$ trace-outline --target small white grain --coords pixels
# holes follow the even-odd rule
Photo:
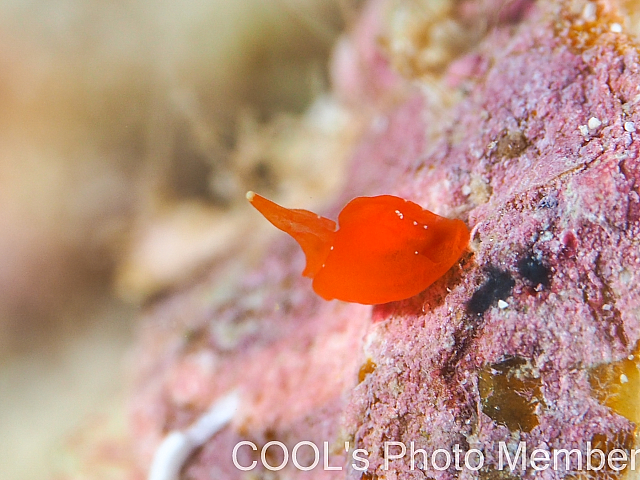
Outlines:
[[[590,130],[594,130],[600,127],[602,123],[597,117],[591,117],[588,121],[587,125]]]
[[[547,231],[545,231],[541,237],[541,240],[544,241],[548,241],[552,239],[553,238],[553,234],[551,232]]]
[[[592,22],[596,20],[596,14],[597,12],[595,3],[589,2],[587,2],[583,10],[582,15],[583,19],[588,22]]]

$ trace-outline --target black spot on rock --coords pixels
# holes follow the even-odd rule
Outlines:
[[[487,311],[490,307],[500,299],[504,300],[510,296],[511,291],[515,284],[515,280],[508,272],[500,270],[496,268],[490,268],[487,273],[488,277],[484,284],[477,289],[467,303],[467,311],[473,314],[480,315]]]
[[[548,267],[546,266],[537,258],[531,254],[520,259],[517,264],[517,268],[520,275],[529,282],[533,286],[535,287],[541,284],[545,287],[548,287],[550,283],[551,273]]]

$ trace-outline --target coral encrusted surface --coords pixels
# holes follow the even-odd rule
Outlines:
[[[334,206],[337,212],[353,196],[389,193],[409,199],[439,214],[463,219],[473,232],[469,250],[449,272],[424,292],[408,300],[373,307],[320,300],[300,273],[305,261],[298,246],[284,234],[266,249],[264,260],[250,270],[219,265],[203,280],[154,303],[144,314],[136,359],[131,422],[142,470],[165,433],[187,427],[221,395],[238,387],[243,406],[231,425],[212,438],[187,461],[182,476],[191,479],[289,478],[338,479],[564,478],[579,471],[576,462],[537,472],[530,463],[513,471],[499,469],[501,447],[513,457],[522,440],[530,450],[577,449],[584,453],[588,442],[606,452],[635,448],[635,411],[619,398],[639,390],[635,352],[640,333],[640,158],[640,73],[638,48],[622,30],[616,3],[516,2],[522,10],[494,23],[481,40],[460,55],[443,75],[457,99],[446,105],[433,100],[432,84],[422,79],[395,79],[375,30],[393,6],[378,1],[365,7],[362,23],[355,28],[332,75],[351,77],[334,82],[342,98],[360,83],[368,85],[360,100],[379,110],[354,151],[345,190]],[[243,447],[237,459],[245,466],[258,459],[256,470],[242,472],[232,464],[232,449],[241,440],[252,441],[259,448],[270,441],[280,441],[291,451],[298,442],[328,443],[329,465],[343,468],[329,471],[322,463],[307,473],[290,463],[281,471],[271,472],[260,465],[260,456]],[[485,459],[481,469],[434,468],[430,460],[435,449],[463,452],[478,448]],[[406,445],[407,456],[385,460],[385,441]],[[311,464],[313,450],[308,446],[299,449],[300,464]],[[281,450],[271,448],[265,458],[275,466],[282,460]],[[369,465],[353,461],[353,449],[364,449]],[[375,101],[393,87],[395,105]],[[409,458],[411,442],[427,454]],[[399,456],[401,446],[388,444],[388,454]],[[358,62],[344,68],[349,54]],[[590,476],[616,474],[611,470]]]

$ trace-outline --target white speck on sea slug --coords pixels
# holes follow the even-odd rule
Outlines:
[[[630,133],[634,133],[636,130],[636,128],[634,122],[631,122],[629,121],[624,123],[624,130]]]
[[[509,305],[508,303],[502,300],[498,300],[498,307],[501,309],[506,309]]]

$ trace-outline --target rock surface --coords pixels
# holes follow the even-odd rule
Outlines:
[[[318,468],[304,473],[290,464],[273,478],[454,478],[565,477],[565,470],[498,472],[498,445],[502,440],[513,449],[523,439],[529,449],[586,448],[587,440],[606,450],[634,447],[635,411],[607,398],[606,391],[632,396],[639,391],[635,350],[640,334],[640,198],[638,190],[640,179],[640,71],[637,47],[628,36],[608,27],[619,19],[615,3],[599,2],[591,18],[584,6],[560,2],[517,2],[475,46],[452,62],[444,77],[458,100],[448,107],[433,101],[425,81],[406,82],[389,69],[375,39],[389,5],[373,1],[336,58],[335,74],[338,97],[357,91],[378,113],[354,152],[346,188],[330,215],[355,196],[388,193],[405,197],[441,215],[461,218],[473,229],[470,250],[457,265],[425,292],[405,301],[372,307],[321,301],[301,275],[304,257],[292,240],[283,237],[268,248],[261,265],[247,271],[229,262],[195,285],[159,301],[145,312],[136,361],[132,422],[141,469],[145,468],[164,433],[190,425],[219,395],[239,387],[243,408],[231,426],[206,443],[186,464],[183,478],[262,478],[268,471],[259,466],[252,474],[239,471],[232,463],[232,448],[243,439],[259,446],[276,439],[292,449],[299,441],[328,442],[332,465],[345,467],[341,472]],[[392,441],[432,451],[476,448],[484,453],[485,463],[479,474],[451,467],[441,472],[418,462],[412,471],[409,456],[393,461],[385,470],[384,443]],[[352,449],[366,449],[370,465],[365,473],[352,468]],[[238,459],[246,465],[252,460],[248,447]],[[276,447],[267,458],[274,464],[279,463]],[[349,57],[361,61],[357,69],[346,61]],[[381,97],[396,99],[393,109]],[[313,458],[299,456],[305,466]]]

